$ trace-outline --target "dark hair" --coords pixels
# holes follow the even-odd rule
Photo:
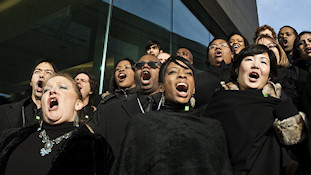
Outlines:
[[[276,82],[277,80],[277,62],[275,54],[268,48],[264,45],[256,44],[252,45],[250,45],[241,50],[239,54],[235,55],[235,58],[233,64],[231,75],[231,81],[237,84],[238,72],[235,71],[238,70],[243,59],[248,56],[252,56],[264,53],[268,53],[268,54],[270,61],[270,72],[269,77],[272,79],[269,79],[273,82]]]
[[[34,71],[39,64],[44,63],[45,63],[45,62],[50,64],[52,67],[55,73],[59,72],[58,71],[57,67],[56,66],[52,61],[53,60],[47,59],[41,59],[37,61],[33,67],[32,70],[30,78],[31,81]]]
[[[194,66],[186,59],[182,57],[178,56],[174,56],[169,58],[168,59],[168,60],[162,64],[162,65],[159,72],[159,83],[164,83],[165,79],[165,73],[169,64],[172,62],[173,62],[178,65],[184,68],[188,69],[188,68],[192,70],[194,79],[194,81],[196,76]],[[177,62],[177,60],[180,61],[186,65],[187,67],[184,66]]]
[[[74,80],[76,76],[80,74],[86,74],[89,78],[90,88],[93,93],[89,96],[94,96],[92,95],[97,94],[98,84],[96,79],[95,76],[94,76],[90,73],[86,71],[80,71],[75,74],[74,78]]]
[[[135,63],[132,59],[128,58],[124,58],[120,60],[115,63],[114,68],[112,75],[110,79],[109,91],[112,93],[114,93],[115,90],[119,88],[115,80],[115,69],[120,62],[123,61],[128,61],[131,65],[132,70],[135,72],[135,68],[134,67]]]
[[[286,28],[284,27],[291,28],[292,29],[296,37],[297,37],[298,33],[296,30],[296,29],[293,28],[293,27],[286,25],[280,28],[279,32],[281,29]],[[280,31],[278,34],[278,39],[280,37],[280,35],[279,37]]]
[[[176,55],[178,50],[181,49],[187,49],[188,50],[190,54],[189,56],[190,56],[191,61],[193,61],[194,56],[193,55],[191,51],[190,51],[191,50],[186,47],[181,46],[181,47],[178,48],[175,55]]]
[[[155,40],[149,40],[146,44],[145,48],[145,52],[150,49],[151,46],[156,44],[158,46],[159,50],[162,50],[159,42]]]
[[[297,35],[295,41],[294,40],[293,53],[293,58],[296,59],[300,58],[301,57],[299,49],[299,42],[302,35],[307,34],[311,34],[311,31],[304,31],[298,34],[300,35]]]
[[[227,42],[228,40],[230,45],[230,38],[234,35],[238,35],[242,37],[243,38],[245,47],[249,45],[249,42],[248,41],[241,33],[237,32],[232,32],[229,36]]]
[[[235,53],[228,40],[227,40],[223,38],[217,37],[213,39],[209,44],[207,48],[207,58],[206,65],[209,66],[210,65],[208,57],[209,53],[208,55],[209,51],[209,48],[212,43],[216,40],[220,39],[225,41],[230,49],[232,53]]]
[[[254,38],[254,41],[257,39],[260,34],[260,32],[261,32],[268,29],[269,30],[271,31],[274,39],[276,40],[277,39],[276,36],[276,32],[275,31],[271,26],[267,25],[263,25],[263,26],[258,27],[256,30]]]

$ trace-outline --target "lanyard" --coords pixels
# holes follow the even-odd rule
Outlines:
[[[144,115],[145,112],[143,108],[139,98],[137,96],[137,101],[139,105],[141,111]],[[158,104],[157,111],[160,109],[161,103],[161,99]]]

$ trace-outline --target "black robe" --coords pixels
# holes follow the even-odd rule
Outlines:
[[[139,98],[142,106],[144,106],[144,101],[141,97],[146,97],[142,95],[138,95],[136,94],[131,96],[127,98],[123,98],[114,102],[106,104],[101,103],[99,104],[95,113],[93,117],[89,123],[96,133],[104,136],[111,146],[113,151],[115,155],[119,152],[121,142],[125,127],[132,116],[138,113],[142,112],[139,105],[138,100]],[[159,104],[161,93],[157,93],[151,96],[155,96],[155,104]]]
[[[154,111],[144,114],[139,114],[133,117],[128,124],[122,144],[121,150],[115,163],[112,174],[188,174],[221,174],[228,175],[232,174],[227,151],[227,146],[223,130],[219,122],[211,119],[198,117],[192,112],[185,112],[168,109],[158,111]]]
[[[291,66],[287,68],[286,67],[278,66],[278,81],[281,85],[282,87],[282,95],[281,99],[292,98],[297,98],[299,99],[302,95],[303,90],[305,86],[306,80],[308,73],[308,72],[295,66]]]
[[[214,95],[206,110],[206,115],[207,117],[219,120],[222,124],[226,135],[231,163],[235,175],[236,174],[261,175],[265,174],[279,175],[284,167],[288,164],[289,158],[283,147],[279,143],[273,129],[273,123],[275,119],[273,114],[273,110],[280,102],[280,100],[272,97],[264,97],[261,91],[249,89],[249,90],[240,91],[236,90],[221,90]]]
[[[127,98],[133,95],[135,96],[136,94],[136,87],[133,88],[119,89],[117,89],[114,91],[115,92],[108,95],[104,96],[100,102],[102,104],[106,104],[114,102],[118,100],[120,100],[124,98]]]
[[[52,164],[48,174],[55,174],[59,175],[64,174],[108,174],[113,162],[114,158],[112,151],[109,145],[104,138],[98,135],[91,133],[85,124],[81,124],[81,126],[73,132],[71,137],[66,140],[63,140],[62,146],[57,150],[52,150],[55,151],[55,155],[52,160]],[[4,174],[7,163],[9,158],[12,153],[28,136],[37,131],[38,125],[32,125],[27,127],[15,129],[8,130],[2,133],[0,140],[0,175]],[[39,155],[39,149],[38,152]]]
[[[209,102],[214,94],[220,86],[220,82],[223,81],[227,82],[229,80],[231,73],[230,75],[232,68],[232,64],[228,64],[227,66],[223,60],[220,67],[214,67],[210,65],[209,65],[207,70],[203,72],[197,74],[197,75],[195,83],[196,89],[196,93],[194,94],[196,101],[195,109],[204,108],[204,110],[206,106]]]

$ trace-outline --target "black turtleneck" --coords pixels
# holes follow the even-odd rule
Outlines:
[[[161,109],[162,110],[167,110],[177,112],[184,112],[193,111],[193,109],[190,104],[190,103],[183,104],[179,103],[175,103],[171,101],[166,99],[164,105]]]
[[[39,135],[42,130],[46,130],[47,135],[49,136],[50,140],[52,140],[68,132],[72,131],[74,128],[72,121],[68,123],[64,123],[57,125],[50,125],[43,123],[41,131],[37,131],[31,134],[20,144],[16,148],[12,153],[9,158],[5,170],[5,174],[39,174],[37,175],[47,174],[51,167],[51,163],[55,155],[65,141],[63,140],[58,144],[54,144],[50,153],[42,157],[40,153],[41,148],[43,148],[44,144],[39,136]]]

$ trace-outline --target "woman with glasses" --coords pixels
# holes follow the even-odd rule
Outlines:
[[[218,120],[222,123],[225,133],[229,150],[229,155],[234,174],[260,175],[262,174],[277,175],[284,174],[294,163],[285,150],[289,147],[287,146],[296,144],[303,140],[304,136],[303,132],[305,115],[297,111],[296,107],[291,100],[282,101],[279,99],[281,94],[281,86],[276,82],[277,78],[277,63],[276,58],[273,52],[263,45],[250,45],[244,49],[235,57],[230,82],[226,83],[222,82],[222,88],[213,97],[206,109],[206,116]],[[276,133],[273,129],[276,128]],[[276,136],[279,136],[279,141]]]
[[[116,63],[114,67],[114,71],[110,80],[110,83],[109,92],[103,93],[101,102],[102,104],[106,104],[121,98],[126,98],[136,93],[136,85],[134,79],[135,71],[134,66],[135,62],[128,58],[125,58],[120,60]]]
[[[290,65],[289,61],[285,52],[281,46],[277,41],[270,37],[266,35],[260,35],[255,41],[256,44],[261,44],[266,46],[271,50],[272,50],[275,55],[277,60],[278,72],[278,81],[282,86],[283,95],[282,93],[282,99],[289,97],[289,98],[293,98],[297,97],[302,94],[302,89],[304,84],[304,80],[307,74],[306,71],[300,69],[296,66]]]
[[[162,65],[159,75],[159,81],[164,91],[162,106],[160,110],[134,116],[127,126],[124,138],[123,137],[122,147],[114,166],[112,174],[186,174],[224,174],[228,175],[232,174],[227,151],[226,142],[221,125],[217,121],[206,118],[201,118],[199,113],[193,109],[192,95],[195,93],[195,73],[193,65],[187,60],[178,56],[169,59]]]

